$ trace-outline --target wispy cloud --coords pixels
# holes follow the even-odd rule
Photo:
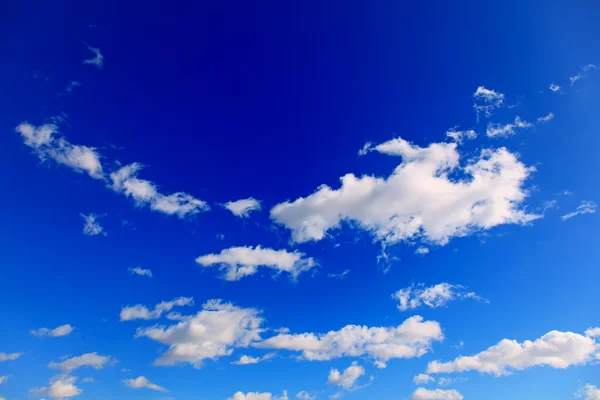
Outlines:
[[[155,391],[164,392],[170,392],[165,388],[155,384],[151,382],[144,376],[139,377],[134,379],[128,379],[123,381],[126,386],[130,388],[137,389],[147,388]]]
[[[398,291],[391,296],[399,302],[398,309],[404,311],[417,308],[423,305],[433,308],[444,307],[451,301],[462,299],[473,299],[487,301],[475,293],[466,291],[464,287],[460,285],[455,285],[447,283],[441,283],[433,286],[427,287],[423,284],[414,284]]]
[[[524,129],[533,127],[533,124],[524,120],[517,116],[513,123],[503,124],[489,123],[487,127],[486,134],[488,137],[493,138],[507,137],[515,134],[515,128]]]
[[[43,328],[32,330],[30,332],[32,335],[40,337],[57,337],[68,336],[76,328],[69,324],[65,324],[53,329]]]
[[[570,77],[570,83],[572,87],[577,81],[578,81],[586,77],[592,72],[596,70],[596,66],[592,64],[588,64],[581,69],[581,71],[574,76]]]
[[[488,89],[483,86],[479,86],[473,95],[474,103],[474,108],[476,110],[478,121],[482,112],[486,117],[490,117],[493,111],[503,106],[504,105],[505,95],[501,93],[494,90]]]
[[[235,201],[229,201],[222,206],[238,217],[247,218],[252,211],[257,211],[261,210],[261,206],[260,201],[253,198],[248,198]]]
[[[551,112],[545,116],[539,117],[537,120],[538,123],[546,123],[554,119],[555,115]]]
[[[244,365],[257,364],[261,362],[269,360],[275,357],[276,353],[269,353],[265,355],[260,357],[254,357],[246,355],[242,355],[239,360],[233,362],[230,364],[239,365]]]
[[[569,213],[564,215],[561,217],[562,221],[565,221],[579,215],[590,214],[596,213],[597,205],[595,202],[591,201],[582,201],[580,205],[577,207],[575,211]]]
[[[84,221],[83,231],[84,235],[89,236],[95,236],[100,235],[107,236],[107,234],[102,227],[98,221],[99,216],[92,213],[87,215],[81,213],[80,215]]]
[[[562,88],[558,85],[553,83],[549,85],[549,90],[550,90],[555,93],[560,91],[561,89]]]
[[[136,275],[150,277],[150,278],[153,277],[153,274],[151,270],[149,269],[145,269],[138,267],[134,267],[136,268],[129,268],[128,271],[131,275]]]
[[[93,57],[89,59],[85,59],[82,64],[87,64],[96,66],[98,69],[102,69],[104,65],[104,57],[100,51],[100,49],[95,47],[89,46],[88,45],[88,50],[93,53]]]

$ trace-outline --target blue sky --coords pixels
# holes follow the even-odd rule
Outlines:
[[[0,399],[85,399],[270,400],[301,399],[600,399],[598,289],[599,280],[597,150],[600,145],[600,45],[600,7],[593,1],[466,2],[442,4],[296,2],[230,3],[207,1],[191,5],[109,2],[90,4],[63,2],[8,2],[0,13],[0,131],[1,250],[0,255]]]

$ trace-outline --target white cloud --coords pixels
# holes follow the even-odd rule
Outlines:
[[[411,285],[412,286],[399,290],[391,296],[400,302],[397,309],[404,311],[417,308],[424,304],[430,308],[445,307],[448,302],[460,299],[470,298],[478,300],[484,300],[473,292],[467,292],[463,286],[446,283],[441,283],[433,286],[427,287],[423,284]]]
[[[164,301],[155,305],[154,309],[150,310],[146,307],[140,304],[133,306],[129,306],[123,307],[120,313],[120,321],[126,321],[139,319],[146,320],[152,320],[160,318],[164,312],[169,312],[175,307],[190,306],[194,304],[192,297],[180,297],[169,301]]]
[[[452,361],[443,363],[436,361],[428,363],[427,374],[448,373],[460,373],[473,370],[498,376],[510,374],[514,370],[521,370],[536,366],[546,366],[563,369],[571,366],[584,364],[597,357],[600,348],[592,338],[569,332],[552,331],[533,341],[526,340],[521,344],[515,340],[503,339],[497,344],[473,356],[461,356]]]
[[[415,250],[415,254],[421,255],[425,255],[429,253],[430,252],[429,248],[428,248],[421,246]]]
[[[153,365],[164,366],[170,366],[183,363],[189,363],[196,367],[200,367],[205,359],[213,359],[232,354],[234,347],[248,347],[252,342],[260,340],[261,326],[263,320],[259,316],[259,311],[252,308],[241,308],[229,303],[224,303],[219,300],[209,300],[203,306],[203,310],[192,316],[187,317],[177,324],[166,327],[160,326],[138,329],[136,337],[146,337],[169,346],[168,350],[155,361]]]
[[[591,214],[595,213],[597,208],[597,204],[595,202],[591,201],[582,201],[580,205],[577,207],[575,211],[569,213],[562,216],[561,217],[562,221],[565,221],[569,219],[578,215]]]
[[[486,88],[482,86],[479,86],[476,91],[473,95],[474,103],[474,107],[477,113],[478,120],[482,112],[486,117],[490,117],[493,111],[494,110],[503,106],[505,97],[504,94]]]
[[[81,380],[82,383],[92,383],[94,382],[94,378],[92,377],[86,377]]]
[[[488,123],[486,134],[488,137],[493,138],[507,137],[515,134],[515,128],[524,129],[533,127],[533,124],[522,119],[517,115],[514,122],[503,125],[502,124]]]
[[[21,353],[1,353],[0,351],[0,362],[11,361],[13,361],[17,359],[21,356]]]
[[[275,357],[275,353],[269,353],[261,357],[254,357],[246,355],[242,355],[239,360],[232,362],[232,364],[237,365],[244,365],[257,364],[264,361],[271,359]]]
[[[79,213],[84,221],[83,231],[84,235],[89,236],[96,236],[101,234],[107,237],[107,233],[103,229],[103,228],[98,221],[99,216],[92,213],[87,215]]]
[[[539,117],[537,120],[538,123],[545,123],[550,121],[556,116],[551,112],[545,116]]]
[[[413,382],[418,385],[423,384],[427,384],[434,381],[435,379],[432,377],[426,374],[421,373],[421,374],[416,375],[413,379]]]
[[[327,276],[328,278],[335,279],[342,279],[346,278],[351,271],[348,269],[340,273],[328,273]]]
[[[252,211],[257,211],[262,209],[261,205],[259,201],[253,198],[248,198],[235,201],[231,201],[224,204],[223,206],[235,215],[235,216],[243,218],[247,218]]]
[[[8,376],[0,376],[0,384],[5,384],[8,380]]]
[[[133,163],[122,167],[109,175],[112,181],[112,189],[133,199],[137,205],[148,205],[153,210],[169,215],[177,215],[180,219],[209,210],[211,208],[205,202],[183,192],[178,192],[168,195],[161,194],[158,190],[157,186],[153,182],[143,179],[137,177],[138,172],[144,167],[138,163]]]
[[[587,77],[590,73],[596,70],[596,66],[592,64],[588,64],[582,68],[581,72],[574,76],[569,78],[571,86],[572,86],[578,81],[583,78]]]
[[[555,93],[560,91],[561,87],[558,85],[553,83],[549,85],[549,89],[553,92]]]
[[[30,333],[35,336],[42,337],[46,336],[51,337],[60,337],[69,335],[74,329],[73,325],[67,324],[56,327],[55,329],[41,328],[35,330],[31,330]]]
[[[578,391],[575,395],[577,397],[581,398],[585,398],[585,400],[600,400],[600,389],[593,385],[589,384],[587,384]]]
[[[53,369],[60,369],[63,373],[67,374],[71,372],[76,369],[83,367],[90,367],[97,370],[104,368],[108,364],[114,361],[110,356],[101,356],[95,352],[81,355],[76,357],[70,358],[58,363],[52,361],[48,366]]]
[[[454,390],[444,390],[440,389],[430,390],[423,388],[418,388],[411,396],[411,400],[463,400],[463,396],[458,391]]]
[[[166,388],[162,387],[151,382],[144,376],[139,377],[134,379],[128,379],[123,381],[126,386],[130,388],[137,389],[147,388],[155,391],[164,392],[170,392]]]
[[[145,269],[138,267],[134,267],[136,268],[129,268],[128,271],[131,275],[136,275],[150,277],[150,278],[153,277],[152,271],[149,269]]]
[[[104,57],[101,53],[99,49],[94,47],[88,46],[89,51],[93,53],[94,57],[87,59],[83,61],[84,64],[88,64],[96,66],[98,69],[102,69],[104,65]]]
[[[234,281],[256,273],[259,267],[265,267],[271,269],[277,274],[284,272],[290,274],[292,279],[295,279],[302,273],[318,265],[312,257],[305,257],[305,254],[297,251],[291,252],[284,250],[276,250],[268,248],[257,247],[246,246],[248,247],[233,247],[223,250],[218,254],[210,254],[201,256],[196,258],[196,262],[204,267],[210,267],[217,265],[220,270],[224,271],[223,279],[230,281]]]
[[[323,239],[329,230],[340,228],[342,222],[347,221],[372,233],[376,239],[388,244],[420,238],[426,241],[444,245],[454,237],[466,236],[474,231],[488,229],[501,224],[526,224],[541,216],[527,213],[521,206],[528,193],[523,187],[525,181],[534,169],[519,162],[516,156],[504,148],[484,150],[464,166],[460,166],[456,143],[433,143],[423,149],[398,137],[375,147],[374,151],[389,155],[402,156],[403,161],[387,179],[370,176],[357,177],[350,173],[341,178],[341,188],[334,190],[323,184],[317,191],[306,197],[278,204],[271,211],[272,218],[292,231],[292,239],[297,242],[317,241]],[[457,179],[455,175],[461,175],[464,179]]]
[[[347,368],[341,373],[336,369],[331,369],[328,378],[328,383],[337,386],[341,387],[346,390],[353,390],[356,386],[356,382],[359,378],[365,374],[365,369],[361,366],[359,366],[355,361],[351,366]]]
[[[590,328],[585,331],[585,336],[592,337],[600,337],[600,327],[595,327],[597,328]]]
[[[45,396],[60,400],[80,395],[84,391],[81,389],[74,385],[78,377],[63,376],[59,376],[51,379],[49,387],[44,387],[37,389],[30,389],[30,396],[41,397],[45,397]]]
[[[428,352],[433,341],[439,341],[444,338],[439,323],[435,321],[425,321],[419,316],[412,316],[396,327],[373,327],[349,325],[337,331],[330,331],[325,334],[306,333],[300,334],[280,334],[255,344],[254,347],[273,349],[283,349],[302,353],[302,358],[308,360],[323,361],[343,357],[354,357],[367,356],[377,361],[385,361],[397,358],[409,358],[420,357]]]
[[[92,148],[85,146],[74,145],[63,138],[55,135],[58,131],[57,125],[53,124],[46,124],[38,127],[25,122],[23,122],[16,127],[16,132],[20,133],[23,139],[25,144],[33,149],[42,161],[52,159],[58,163],[68,166],[78,172],[85,172],[94,179],[103,179],[104,177],[100,160],[100,155]]]
[[[81,83],[76,81],[69,81],[64,90],[63,94],[65,93],[69,94],[72,93],[75,88],[81,86]]]
[[[314,400],[318,397],[315,395],[311,395],[305,391],[301,391],[297,393],[296,398],[300,400]]]
[[[237,392],[227,400],[289,400],[288,396],[286,391],[284,391],[282,397],[274,396],[270,393],[266,393],[250,392],[245,394],[242,392]]]
[[[451,139],[458,143],[463,143],[461,142],[465,139],[472,140],[476,138],[477,137],[477,133],[473,130],[472,129],[468,130],[457,130],[457,127],[453,127],[446,132],[446,136]]]

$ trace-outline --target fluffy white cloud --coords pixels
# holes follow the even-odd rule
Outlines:
[[[341,387],[346,390],[351,390],[356,387],[356,382],[359,378],[365,374],[365,370],[361,365],[360,367],[355,361],[351,366],[347,368],[342,372],[336,369],[331,369],[328,378],[328,383],[337,386]]]
[[[178,192],[168,195],[161,194],[158,190],[157,186],[153,182],[143,179],[137,177],[138,172],[144,167],[138,163],[133,163],[122,167],[109,175],[112,181],[112,189],[125,195],[132,198],[138,205],[148,205],[153,210],[169,215],[176,215],[180,218],[184,218],[210,209],[207,203],[183,192]]]
[[[16,131],[21,134],[25,144],[32,148],[42,161],[52,159],[59,163],[70,167],[78,172],[85,172],[94,179],[102,179],[104,177],[100,160],[100,155],[92,148],[85,146],[73,145],[65,139],[61,137],[56,137],[59,128],[54,124],[46,124],[38,127],[25,122],[23,122],[16,127]]]
[[[223,250],[218,254],[210,254],[201,256],[196,258],[196,262],[205,267],[210,267],[217,265],[219,269],[224,270],[223,279],[230,281],[234,281],[256,273],[259,267],[265,267],[271,269],[277,274],[284,272],[290,274],[292,279],[296,279],[301,273],[309,270],[317,265],[313,258],[309,257],[305,257],[305,254],[297,251],[291,252],[284,250],[276,250],[268,248],[256,247],[246,246],[248,247],[233,247]]]
[[[435,379],[432,377],[426,374],[422,374],[422,373],[417,375],[413,378],[413,382],[418,385],[423,384],[427,384],[434,381]]]
[[[488,229],[501,224],[525,224],[541,216],[527,213],[521,206],[528,193],[522,186],[534,168],[526,166],[517,160],[516,156],[504,148],[484,150],[464,166],[460,166],[456,143],[433,143],[423,149],[398,137],[377,146],[372,149],[387,155],[402,156],[403,161],[387,179],[370,176],[357,177],[350,173],[341,178],[341,188],[334,190],[324,184],[309,196],[276,205],[271,211],[271,217],[278,223],[292,230],[292,236],[296,243],[323,239],[328,231],[340,227],[343,221],[348,221],[374,234],[376,239],[388,244],[421,238],[444,246],[452,237],[465,236],[476,230]]]
[[[98,69],[102,69],[104,65],[104,57],[101,53],[99,49],[94,47],[88,46],[88,50],[94,54],[93,58],[83,60],[85,61],[82,63],[96,66]]]
[[[493,111],[494,110],[503,106],[505,98],[504,94],[497,92],[493,90],[487,89],[483,86],[479,86],[473,95],[474,103],[474,107],[477,113],[478,120],[482,112],[486,117],[490,117]]]
[[[93,213],[88,215],[80,214],[80,215],[84,221],[83,231],[84,235],[89,236],[94,236],[102,234],[102,235],[107,236],[107,235],[103,228],[98,221],[99,216]]]
[[[558,85],[553,83],[549,85],[549,89],[553,92],[555,93],[560,91],[561,87]]]
[[[223,206],[235,215],[235,216],[243,218],[247,218],[252,211],[256,211],[261,210],[261,206],[260,201],[253,198],[248,198],[235,201],[231,201],[224,204]]]
[[[585,398],[585,400],[600,400],[600,389],[593,385],[587,384],[578,391],[575,395],[580,398]]]
[[[5,384],[8,380],[8,376],[0,376],[0,384]]]
[[[136,268],[129,268],[128,271],[130,274],[135,275],[150,277],[150,278],[153,277],[152,271],[149,269],[145,269],[138,267],[134,267]]]
[[[146,320],[151,320],[160,318],[164,312],[169,312],[175,307],[190,306],[194,304],[193,298],[189,297],[180,297],[169,301],[164,301],[155,305],[154,310],[149,310],[147,307],[140,304],[132,306],[123,307],[120,313],[120,321],[126,321],[139,319]]]
[[[278,397],[279,396],[274,396],[270,393],[266,393],[250,392],[245,394],[242,392],[237,392],[227,400],[289,400],[288,396],[286,391],[284,391],[282,396]]]
[[[151,382],[144,376],[139,377],[134,379],[128,379],[123,381],[126,386],[130,388],[137,389],[147,388],[155,391],[166,392],[170,392],[166,388],[162,387]]]
[[[300,400],[314,400],[318,397],[315,395],[311,395],[305,391],[301,391],[297,393],[296,398]]]
[[[589,337],[600,337],[600,327],[595,327],[597,328],[590,328],[585,331],[585,335]]]
[[[50,386],[37,389],[30,389],[30,396],[41,397],[45,397],[45,396],[60,400],[80,395],[84,391],[75,385],[77,378],[68,376],[59,376],[50,380]]]
[[[430,390],[423,388],[418,388],[411,396],[411,400],[463,400],[463,396],[458,391],[454,390],[446,390],[438,389]]]
[[[595,213],[597,208],[597,204],[595,202],[591,201],[582,201],[580,205],[577,207],[575,211],[569,213],[562,216],[561,217],[562,221],[565,221],[569,219],[578,215],[591,214]]]
[[[433,286],[427,287],[422,284],[414,284],[409,287],[399,290],[391,296],[399,302],[398,308],[403,311],[414,309],[424,304],[431,308],[444,307],[448,302],[459,299],[470,298],[480,300],[483,299],[473,292],[467,292],[463,286],[446,283],[441,283]]]
[[[472,140],[476,138],[477,136],[476,132],[473,130],[458,130],[457,127],[453,127],[446,132],[446,136],[451,139],[458,143],[463,143],[461,142],[465,139]]]
[[[254,347],[287,350],[301,352],[304,359],[320,361],[343,357],[353,357],[368,356],[377,361],[386,361],[390,359],[420,357],[428,352],[433,341],[439,341],[443,339],[442,329],[437,321],[425,321],[419,316],[412,316],[396,327],[372,327],[352,325],[348,325],[337,331],[331,331],[325,334],[306,333],[300,334],[293,334],[283,333],[254,344]]]
[[[259,311],[252,308],[241,308],[229,303],[224,303],[219,300],[209,300],[203,306],[203,310],[192,316],[186,317],[177,324],[166,327],[160,326],[138,329],[136,337],[146,337],[169,346],[168,350],[153,363],[160,366],[169,366],[184,363],[189,363],[196,367],[200,367],[205,359],[216,359],[222,356],[231,355],[234,347],[247,347],[254,341],[260,340],[261,326],[263,320],[259,316]]]
[[[425,255],[429,253],[430,252],[429,248],[427,248],[422,246],[420,247],[419,247],[415,250],[415,254],[421,255]]]
[[[255,364],[271,359],[275,357],[275,353],[269,353],[261,357],[254,357],[246,355],[242,355],[239,360],[232,362],[232,364],[237,365],[244,365]]]
[[[35,336],[42,337],[46,336],[53,337],[60,337],[69,335],[74,329],[73,325],[67,324],[56,327],[55,329],[41,328],[35,330],[31,330],[30,333]]]
[[[486,134],[488,137],[493,138],[507,137],[515,134],[515,128],[524,129],[533,127],[533,124],[524,120],[517,116],[513,123],[509,123],[504,125],[490,122],[487,127]]]
[[[93,368],[97,370],[101,369],[109,363],[115,361],[109,356],[102,356],[95,353],[87,353],[76,357],[70,358],[58,363],[54,362],[49,363],[49,367],[53,369],[60,369],[63,373],[67,374],[71,372],[76,369],[83,367],[89,367]]]
[[[545,123],[551,121],[556,116],[551,112],[550,112],[545,116],[539,117],[537,120],[538,123]]]
[[[576,82],[585,77],[590,73],[596,70],[596,66],[592,64],[588,64],[582,68],[581,72],[580,72],[576,75],[572,77],[570,77],[570,83],[572,87]]]
[[[17,359],[21,356],[21,353],[1,353],[0,351],[0,362],[9,361],[13,361]]]
[[[459,373],[473,370],[498,376],[509,374],[514,370],[521,370],[536,366],[546,366],[563,369],[575,365],[584,364],[598,357],[597,353],[600,348],[592,338],[570,332],[552,331],[533,341],[525,340],[522,344],[514,340],[504,339],[497,344],[473,356],[461,356],[452,361],[443,363],[435,361],[429,363],[426,372],[430,374],[445,373]]]

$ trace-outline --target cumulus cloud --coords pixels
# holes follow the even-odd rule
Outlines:
[[[284,391],[282,396],[278,397],[270,393],[266,393],[250,392],[245,394],[242,392],[237,392],[227,400],[289,400],[288,396],[286,391]]]
[[[232,362],[232,364],[237,365],[244,365],[257,364],[264,361],[271,359],[275,357],[275,353],[269,353],[261,357],[254,357],[246,355],[242,355],[239,360]]]
[[[17,359],[21,356],[21,353],[4,353],[0,352],[0,362],[11,361],[13,361]]]
[[[218,254],[210,254],[201,256],[196,258],[196,262],[204,267],[218,266],[224,273],[222,278],[231,282],[256,273],[259,267],[264,267],[272,270],[277,274],[284,272],[290,274],[292,279],[296,279],[300,274],[309,270],[318,265],[312,257],[305,257],[305,254],[297,251],[291,252],[284,250],[276,250],[259,246],[254,247],[249,246],[245,247],[233,247],[223,250]]]
[[[29,331],[32,335],[40,337],[60,337],[69,335],[74,329],[73,325],[67,324],[56,327],[55,329],[41,328]]]
[[[493,111],[503,106],[505,98],[504,94],[497,92],[493,90],[487,89],[483,86],[479,86],[473,95],[474,103],[474,107],[476,111],[478,120],[482,112],[487,118],[491,116]]]
[[[96,66],[98,69],[102,69],[104,65],[104,57],[101,53],[99,49],[94,47],[88,46],[88,50],[93,53],[93,57],[89,59],[85,59],[82,64],[87,64]]]
[[[468,130],[458,130],[458,127],[453,127],[446,132],[446,136],[451,139],[458,143],[462,143],[464,139],[472,140],[476,138],[477,136],[476,132],[472,129]]]
[[[574,76],[570,77],[570,83],[572,87],[577,81],[578,81],[586,77],[592,72],[596,70],[596,66],[592,64],[588,64],[581,69],[581,71]]]
[[[83,367],[89,367],[98,370],[103,368],[108,364],[114,361],[111,356],[102,356],[95,353],[87,353],[80,356],[69,358],[63,361],[58,363],[54,362],[49,363],[48,367],[61,370],[63,373],[68,374],[74,370]]]
[[[248,198],[235,201],[231,201],[224,204],[223,206],[235,215],[235,216],[243,218],[247,218],[252,211],[258,211],[262,209],[261,205],[259,201],[253,198]]]
[[[432,377],[426,374],[422,374],[422,373],[417,375],[413,378],[413,382],[418,385],[423,384],[427,384],[434,381],[435,379]]]
[[[305,391],[301,391],[297,393],[296,398],[300,400],[314,400],[318,397],[315,395],[311,395],[307,392]]]
[[[38,127],[25,122],[23,122],[16,127],[16,132],[20,133],[26,145],[32,148],[42,161],[51,159],[60,164],[68,166],[78,172],[84,172],[93,178],[98,179],[103,179],[103,173],[99,155],[94,148],[72,144],[62,137],[57,137],[58,129],[57,125],[53,124],[46,124]]]
[[[401,289],[392,295],[393,298],[399,301],[398,309],[404,311],[417,308],[423,305],[423,304],[431,308],[445,307],[448,302],[460,299],[471,298],[471,299],[482,300],[475,292],[467,292],[463,286],[446,283],[441,283],[433,286],[427,287],[423,284],[414,284],[407,288]]]
[[[323,361],[343,357],[356,357],[367,356],[376,361],[386,362],[391,359],[420,357],[429,351],[433,342],[443,340],[443,335],[439,323],[435,321],[425,321],[419,316],[412,316],[396,327],[372,327],[352,325],[348,325],[337,331],[330,331],[325,334],[308,333],[298,334],[283,333],[254,344],[254,347],[287,350],[301,352],[301,358],[308,360]]]
[[[169,195],[165,195],[159,192],[156,184],[150,181],[136,177],[138,173],[143,167],[140,163],[133,163],[122,167],[118,170],[110,174],[113,190],[132,198],[138,206],[147,205],[153,210],[169,215],[176,215],[180,218],[184,218],[210,209],[206,202],[195,198],[184,192],[177,192]]]
[[[430,252],[429,248],[428,248],[421,246],[415,250],[415,254],[421,255],[425,255],[429,253]]]
[[[600,327],[595,327],[597,328],[590,328],[585,331],[585,335],[589,337],[600,337]]]
[[[458,391],[454,390],[446,390],[438,389],[430,390],[423,388],[418,388],[411,396],[411,400],[463,400],[463,396]]]
[[[101,234],[107,237],[107,233],[103,229],[98,220],[99,216],[92,213],[87,215],[83,214],[80,215],[84,221],[83,234],[87,236],[96,236]]]
[[[153,277],[152,271],[149,269],[145,269],[138,267],[134,267],[136,268],[129,268],[128,271],[131,275],[136,275],[150,277],[150,278]]]
[[[78,377],[62,376],[54,377],[50,382],[50,386],[37,389],[30,389],[30,395],[36,397],[49,397],[60,400],[80,395],[84,391],[75,385]]]
[[[558,85],[553,83],[549,85],[549,89],[553,92],[555,93],[560,91],[561,87]]]
[[[491,138],[498,138],[511,136],[516,134],[515,129],[525,129],[533,127],[533,124],[522,119],[517,115],[513,123],[509,123],[504,125],[490,122],[487,127],[486,135]]]
[[[341,187],[336,190],[324,184],[309,196],[278,204],[271,211],[271,218],[291,230],[293,240],[297,242],[317,241],[323,239],[328,231],[339,228],[344,221],[368,231],[385,244],[391,244],[403,241],[420,239],[442,245],[446,244],[454,237],[466,236],[474,231],[488,229],[503,224],[526,224],[541,216],[529,213],[521,206],[528,194],[522,185],[534,169],[519,162],[516,156],[504,148],[484,150],[465,165],[460,165],[456,143],[434,143],[422,148],[397,137],[372,149],[384,154],[402,157],[402,162],[387,179],[370,176],[358,177],[350,173],[341,178]]]
[[[137,389],[147,388],[155,391],[164,392],[170,392],[166,388],[162,387],[151,382],[144,376],[139,377],[134,379],[128,379],[123,381],[126,386],[130,388]]]
[[[241,348],[248,347],[252,342],[260,340],[261,326],[264,320],[259,317],[259,311],[252,308],[241,308],[229,303],[224,303],[220,300],[209,300],[203,306],[203,310],[192,316],[186,317],[179,323],[169,326],[156,326],[149,328],[141,328],[137,330],[136,337],[146,337],[170,347],[155,361],[153,365],[166,366],[187,363],[199,368],[206,359],[215,359],[232,354],[234,348]]]
[[[575,395],[575,396],[579,398],[583,398],[586,400],[600,400],[600,389],[593,385],[589,384],[587,384],[578,391]]]
[[[120,313],[120,320],[125,321],[141,319],[144,320],[150,320],[159,319],[164,312],[169,312],[175,307],[190,306],[194,304],[193,298],[189,297],[180,297],[169,301],[163,301],[155,305],[154,309],[150,310],[145,306],[140,304],[132,306],[123,307]]]
[[[450,362],[443,362],[435,361],[428,363],[427,374],[450,373],[460,373],[473,370],[498,376],[510,374],[513,370],[521,370],[536,366],[546,366],[563,369],[576,365],[584,364],[598,357],[599,346],[592,338],[571,332],[552,331],[533,341],[526,340],[522,344],[515,340],[503,339],[497,344],[473,356],[461,356]]]
[[[569,213],[562,216],[561,217],[562,221],[565,221],[579,215],[590,214],[596,213],[597,205],[595,202],[591,201],[582,201],[580,205],[577,207],[575,211]]]
[[[331,369],[328,378],[328,382],[329,384],[341,387],[346,390],[353,390],[356,386],[356,382],[359,378],[365,374],[365,369],[361,366],[355,362],[347,368],[342,372],[336,369]]]
[[[545,123],[550,121],[556,116],[551,112],[550,112],[545,116],[539,117],[537,120],[538,123]]]

